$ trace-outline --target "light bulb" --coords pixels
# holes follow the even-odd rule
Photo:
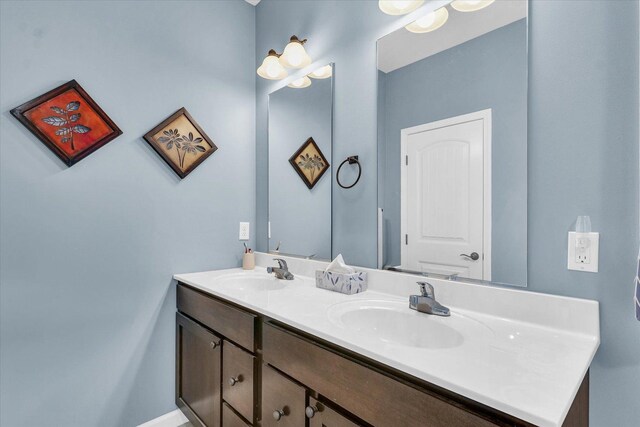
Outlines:
[[[311,84],[311,80],[306,76],[304,76],[300,78],[295,80],[288,85],[288,87],[294,88],[296,89],[309,87]]]
[[[447,21],[449,16],[448,11],[446,7],[442,7],[418,19],[405,27],[409,31],[415,33],[425,33],[433,31],[443,26]]]
[[[299,40],[295,35],[290,38],[290,43],[288,43],[279,59],[281,64],[286,67],[293,68],[304,68],[312,62],[303,45],[307,40]]]
[[[277,78],[280,72],[279,62],[275,61],[268,61],[270,62],[266,68],[266,72],[269,77],[272,78]],[[278,63],[273,63],[276,62]]]
[[[301,50],[304,50],[302,46],[302,45],[295,43],[297,44],[293,44],[289,50],[288,55],[288,60],[291,65],[295,67],[297,67],[302,63],[303,59],[304,52],[301,52]]]
[[[451,7],[456,10],[462,12],[471,12],[475,11],[480,10],[492,4],[496,0],[455,0],[451,3]]]
[[[379,0],[379,7],[381,11],[387,14],[392,15],[401,15],[409,13],[419,8],[424,2],[424,0]]]
[[[436,13],[432,12],[427,15],[415,21],[416,25],[423,28],[429,28],[435,21],[435,14]]]
[[[278,54],[274,50],[270,50],[268,56],[264,59],[262,64],[257,70],[257,74],[261,77],[271,80],[278,80],[286,77],[288,73],[280,63],[278,59]]]
[[[310,77],[317,79],[323,79],[328,78],[332,76],[332,66],[330,65],[326,65],[315,70],[309,74],[309,78]]]

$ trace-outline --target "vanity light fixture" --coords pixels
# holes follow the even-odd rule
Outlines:
[[[310,77],[316,79],[324,79],[328,78],[332,76],[332,69],[331,65],[326,65],[315,70],[308,75]]]
[[[304,76],[300,78],[296,80],[295,80],[288,85],[288,87],[296,89],[309,87],[311,85],[311,81],[308,76]]]
[[[257,69],[257,74],[261,77],[271,80],[279,80],[287,77],[288,73],[279,61],[280,55],[275,50],[271,49],[268,53],[267,57],[263,61],[262,65]]]
[[[403,15],[414,11],[424,4],[424,0],[379,0],[378,4],[381,11],[389,15]]]
[[[449,15],[448,11],[446,7],[442,7],[418,19],[405,27],[409,31],[413,33],[427,33],[435,30],[443,26],[447,22]]]
[[[288,43],[279,59],[282,66],[289,68],[304,68],[313,62],[303,46],[307,41],[306,39],[300,40],[297,36],[293,35]]]
[[[496,0],[455,0],[451,3],[451,7],[456,10],[462,12],[471,12],[475,11],[480,10],[492,4]]]

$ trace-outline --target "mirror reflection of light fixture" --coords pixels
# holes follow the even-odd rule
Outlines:
[[[379,7],[381,11],[389,15],[403,15],[411,12],[419,8],[423,3],[424,5],[424,0],[379,0]]]
[[[275,52],[272,48],[268,53],[268,55],[263,61],[262,65],[257,69],[257,73],[260,77],[271,80],[279,80],[287,77],[288,73],[280,63],[278,58],[281,56]]]
[[[307,39],[299,40],[297,36],[293,35],[290,40],[279,59],[281,64],[285,67],[290,68],[303,68],[309,65],[312,61],[310,57],[307,53],[303,45],[306,43]]]
[[[415,33],[425,33],[433,31],[443,26],[447,22],[449,14],[446,7],[442,7],[418,19],[405,27],[409,31]]]
[[[456,10],[462,12],[471,12],[479,10],[484,8],[492,4],[496,0],[455,0],[451,3],[451,7]]]
[[[288,85],[288,87],[297,89],[309,87],[311,85],[311,81],[308,76],[304,76],[300,78],[296,80],[295,80]]]
[[[310,77],[316,79],[324,79],[328,78],[332,76],[332,69],[331,65],[326,65],[315,70],[308,75]]]

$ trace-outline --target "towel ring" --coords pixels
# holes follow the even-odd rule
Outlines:
[[[336,174],[336,178],[337,182],[340,187],[345,189],[349,189],[353,187],[358,183],[362,173],[362,168],[357,155],[353,156],[348,156],[339,166]],[[358,168],[358,175],[354,183],[350,185],[346,186],[341,183],[339,178],[340,170],[345,163],[352,164],[357,164]]]

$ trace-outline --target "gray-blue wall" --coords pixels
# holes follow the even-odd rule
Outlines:
[[[10,427],[35,426],[134,426],[174,409],[175,288],[170,279],[174,273],[238,266],[242,251],[237,238],[238,222],[255,220],[255,168],[255,9],[244,1],[102,2],[0,2],[1,123],[0,136],[1,317],[0,322],[0,425]],[[75,77],[125,133],[70,169],[9,114],[10,109]],[[182,181],[140,137],[181,106],[186,107],[220,149]]]
[[[382,105],[384,122],[377,122],[385,136],[379,140],[385,167],[379,162],[379,185],[383,187],[384,197],[378,204],[384,208],[385,228],[385,265],[400,265],[401,251],[400,227],[401,223],[400,157],[402,129],[490,108],[492,112],[492,281],[526,286],[527,272],[527,23],[525,18],[477,38],[386,74],[379,72],[378,105]]]
[[[640,324],[634,319],[632,293],[638,237],[638,2],[634,0],[604,1],[552,1],[532,0],[530,7],[528,182],[528,284],[530,290],[593,299],[600,301],[602,344],[591,368],[591,413],[593,426],[635,426],[640,415],[637,399],[640,382]],[[270,48],[284,46],[291,34],[309,38],[307,50],[317,63],[336,62],[335,90],[334,157],[338,159],[350,154],[360,154],[365,168],[362,181],[352,190],[334,190],[334,252],[345,252],[349,263],[374,266],[376,259],[375,229],[376,225],[376,40],[410,21],[413,16],[393,17],[379,12],[376,1],[338,1],[304,2],[264,0],[257,7],[257,26],[256,61],[261,61]],[[566,270],[567,233],[578,215],[591,215],[594,230],[601,232],[600,273],[592,274]],[[266,114],[267,94],[279,84],[257,79],[257,156],[266,157]],[[257,164],[258,184],[257,219],[266,219],[266,203],[261,193],[265,187],[266,165]]]
[[[331,206],[331,168],[324,174],[311,190],[309,189],[290,164],[289,159],[309,137],[312,137],[331,166],[331,136],[332,84],[330,79],[311,79],[312,85],[306,88],[294,88],[284,87],[269,95],[269,218],[271,225],[270,249],[274,249],[281,241],[280,252],[310,256],[314,254],[317,259],[331,259],[331,253]]]

